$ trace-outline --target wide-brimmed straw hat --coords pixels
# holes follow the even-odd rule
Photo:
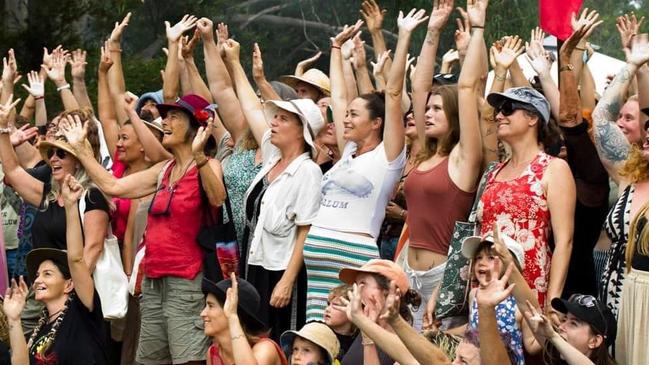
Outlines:
[[[45,162],[49,161],[49,157],[47,155],[48,151],[52,149],[59,149],[63,150],[76,158],[77,155],[73,147],[63,139],[58,139],[56,140],[45,140],[40,142],[38,147],[41,157]]]
[[[259,294],[252,284],[243,279],[237,278],[238,288],[238,304],[237,313],[248,330],[255,331],[262,331],[267,328],[266,324],[258,316],[261,300]],[[223,280],[216,283],[203,277],[201,286],[202,290],[205,295],[209,293],[213,294],[222,305],[225,303],[227,289],[233,285],[230,279]]]
[[[303,134],[305,142],[311,147],[312,156],[317,155],[317,149],[313,141],[325,124],[322,114],[318,106],[311,99],[296,99],[287,101],[269,100],[264,103],[264,113],[267,121],[272,120],[278,108],[297,115],[303,126]]]
[[[328,96],[330,95],[330,81],[328,76],[323,72],[317,69],[313,68],[306,71],[303,75],[299,76],[291,75],[285,75],[280,77],[280,81],[281,81],[290,86],[295,88],[299,82],[303,82],[310,85],[314,87],[324,94]]]
[[[335,333],[324,323],[316,322],[311,322],[306,324],[298,331],[290,330],[283,333],[280,338],[280,345],[288,357],[292,352],[292,348],[295,337],[297,336],[309,341],[324,349],[327,354],[329,365],[333,364],[340,350],[340,344]]]
[[[26,257],[26,266],[28,279],[30,283],[33,283],[40,265],[43,261],[50,260],[56,263],[59,268],[66,271],[62,274],[69,276],[69,269],[66,251],[52,248],[40,248],[38,249],[34,249],[29,252]]]

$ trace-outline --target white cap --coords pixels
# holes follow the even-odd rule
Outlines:
[[[473,259],[481,243],[486,242],[493,244],[494,240],[492,234],[488,233],[484,238],[480,236],[473,236],[465,238],[462,244],[462,255],[469,260]],[[510,251],[518,262],[521,268],[524,268],[524,250],[521,244],[508,236],[501,234],[500,239]]]

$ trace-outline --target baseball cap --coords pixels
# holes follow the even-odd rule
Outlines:
[[[496,92],[488,95],[487,100],[490,105],[495,108],[500,108],[505,101],[516,101],[530,106],[540,114],[546,124],[549,122],[550,116],[550,106],[548,101],[541,93],[530,87],[515,87],[509,89],[502,93]]]

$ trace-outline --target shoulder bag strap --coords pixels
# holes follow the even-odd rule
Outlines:
[[[468,221],[471,223],[475,223],[477,214],[477,208],[482,195],[486,187],[488,178],[491,172],[495,170],[495,168],[499,163],[496,161],[491,161],[487,166],[480,180],[476,194],[474,202],[471,209]]]

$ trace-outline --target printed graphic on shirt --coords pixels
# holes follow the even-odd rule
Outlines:
[[[321,202],[321,206],[344,209],[348,208],[349,200],[339,200],[347,195],[351,195],[356,198],[368,198],[372,193],[374,189],[374,184],[367,178],[352,169],[349,163],[345,163],[338,168],[323,177],[322,193]]]

